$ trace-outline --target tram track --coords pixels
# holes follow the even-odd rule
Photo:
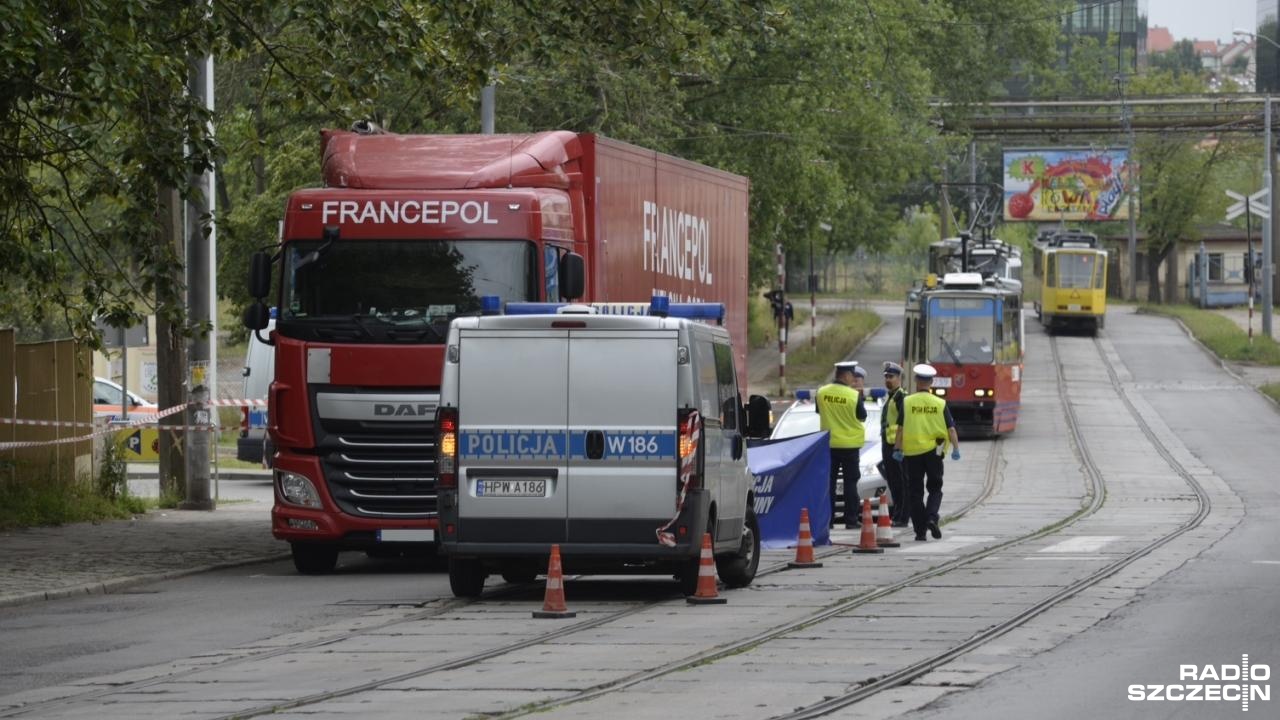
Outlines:
[[[1076,452],[1089,479],[1089,503],[1057,523],[959,557],[876,590],[836,604],[818,612],[709,651],[593,687],[569,697],[527,705],[508,713],[493,716],[500,720],[508,720],[602,697],[652,680],[747,651],[801,629],[809,627],[1012,548],[1059,532],[1101,511],[1106,497],[1106,482],[1085,438],[1081,424],[1068,395],[1064,366],[1059,356],[1056,337],[1049,337],[1058,383],[1058,390]],[[1095,338],[1094,344],[1108,368],[1110,383],[1145,436],[1170,467],[1195,491],[1199,504],[1198,512],[1171,532],[1047,596],[1035,604],[952,647],[864,683],[850,691],[785,714],[774,716],[772,720],[800,720],[822,717],[919,678],[1021,626],[1068,599],[1111,576],[1203,522],[1212,507],[1208,496],[1197,480],[1173,457],[1125,394],[1123,387]],[[994,448],[988,459],[987,485],[995,478],[1000,455]]]
[[[891,584],[841,600],[806,615],[739,640],[584,689],[570,696],[527,704],[495,717],[514,718],[599,698],[662,677],[737,654],[884,598],[1014,547],[1056,533],[1100,511],[1106,499],[1106,483],[1086,439],[1070,397],[1057,339],[1049,338],[1057,377],[1058,393],[1076,453],[1089,481],[1088,504],[1051,525],[952,559]],[[1106,366],[1112,389],[1161,458],[1196,492],[1199,512],[1169,533],[1071,583],[1029,607],[958,644],[878,678],[871,679],[845,693],[776,717],[785,718],[816,718],[906,684],[1011,631],[1119,571],[1200,524],[1212,509],[1207,493],[1160,440],[1126,394],[1114,369]],[[441,672],[455,670],[564,638],[608,624],[673,600],[664,598],[643,602],[599,617],[559,627],[551,631],[414,670],[292,699],[249,707],[220,717],[224,720],[254,717],[311,706]],[[15,717],[150,687],[206,671],[316,648],[408,623],[430,619],[476,602],[448,600],[429,610],[368,627],[229,659],[224,662],[29,705],[0,712],[0,717]],[[1004,441],[994,440],[988,455],[982,491],[947,519],[952,521],[987,502],[998,484]],[[486,593],[480,603],[527,591],[525,586],[508,586]],[[785,570],[785,562],[762,567],[759,575],[765,576]],[[819,550],[818,557],[831,557],[848,551],[838,547]],[[1094,347],[1107,363],[1101,344],[1095,339]]]
[[[1091,504],[1050,527],[950,560],[894,583],[829,605],[817,612],[729,644],[589,688],[570,697],[526,705],[495,717],[512,718],[588,700],[741,652],[889,596],[1021,543],[1050,534],[1096,511],[1103,501],[1100,473],[1091,465],[1094,488]],[[255,717],[310,706],[441,672],[459,669],[609,624],[671,600],[657,599],[501,646],[402,673],[280,702],[240,710],[220,717],[224,720]],[[33,711],[157,685],[204,671],[319,647],[407,623],[429,619],[475,602],[450,600],[428,611],[358,630],[239,657],[220,663],[99,691],[34,704],[0,713],[0,717],[20,716]],[[907,682],[1022,623],[1084,588],[1082,584],[1065,589],[1061,598],[1051,598],[1008,621],[1002,632],[975,637],[963,644],[860,687],[851,693],[782,717],[817,717]],[[985,503],[998,485],[1003,443],[999,438],[990,444],[981,492],[945,520],[953,521]],[[524,590],[518,585],[487,592],[481,601],[498,599]],[[760,569],[761,577],[786,570],[784,562]],[[846,548],[837,547],[820,550],[817,557],[829,557],[847,552]],[[1061,364],[1057,362],[1055,344],[1054,351],[1059,374],[1059,393],[1067,407]],[[1078,424],[1072,416],[1073,434],[1078,445],[1084,447]],[[1098,580],[1121,568],[1110,566],[1099,573]]]
[[[802,720],[821,717],[893,688],[904,685],[1017,628],[1084,590],[1095,585],[1201,524],[1212,509],[1212,502],[1202,484],[1181,465],[1155,433],[1128,396],[1098,339],[1094,338],[1092,342],[1106,368],[1111,385],[1135,422],[1152,446],[1173,471],[1184,480],[1197,496],[1197,512],[1173,530],[1046,597],[1028,608],[949,649],[902,668],[847,693],[784,715],[776,716],[772,720]],[[1084,436],[1075,410],[1066,394],[1066,379],[1056,337],[1050,336],[1051,351],[1059,382],[1059,391],[1077,453],[1090,479],[1092,491],[1090,504],[1067,523],[995,546],[974,555],[965,564],[1035,538],[1055,532],[1099,511],[1105,502],[1105,480]]]

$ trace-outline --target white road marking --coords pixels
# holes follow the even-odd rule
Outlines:
[[[1098,551],[1104,546],[1122,538],[1121,536],[1081,536],[1068,539],[1037,551],[1043,553],[1086,554]]]
[[[1252,561],[1252,564],[1277,565],[1280,565],[1280,561],[1270,560],[1255,560],[1257,561]]]
[[[995,540],[995,536],[978,536],[946,535],[940,540],[935,540],[930,537],[927,542],[915,542],[910,534],[898,537],[903,546],[900,552],[907,553],[917,553],[940,554],[951,553],[971,545],[979,544]]]

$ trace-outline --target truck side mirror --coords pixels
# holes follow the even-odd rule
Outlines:
[[[767,397],[757,395],[751,395],[745,408],[747,420],[746,425],[746,432],[744,433],[747,437],[760,438],[768,437],[770,433],[770,424],[769,419],[771,408],[771,404]]]
[[[585,293],[585,262],[581,255],[574,253],[567,253],[561,258],[560,273],[560,293],[565,300],[574,300],[582,297]]]
[[[248,290],[251,297],[260,300],[266,298],[270,291],[271,279],[271,258],[264,252],[258,251],[253,253],[251,257],[248,281]]]
[[[245,308],[242,318],[243,325],[250,330],[257,332],[267,328],[270,317],[270,312],[266,305],[259,300],[254,302]]]

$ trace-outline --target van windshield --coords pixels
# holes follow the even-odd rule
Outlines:
[[[327,245],[321,241],[290,242],[285,249],[283,298],[277,329],[283,335],[305,340],[382,343],[391,342],[439,344],[445,341],[449,321],[457,316],[478,314],[482,295],[498,295],[505,301],[536,301],[538,280],[535,245],[527,241],[485,240],[445,241],[337,241]]]

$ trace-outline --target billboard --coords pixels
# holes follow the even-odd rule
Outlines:
[[[1062,149],[1007,149],[1004,153],[1004,186],[1003,207],[1005,221],[1034,221],[1038,222],[1127,220],[1129,216],[1128,199],[1128,150]]]

